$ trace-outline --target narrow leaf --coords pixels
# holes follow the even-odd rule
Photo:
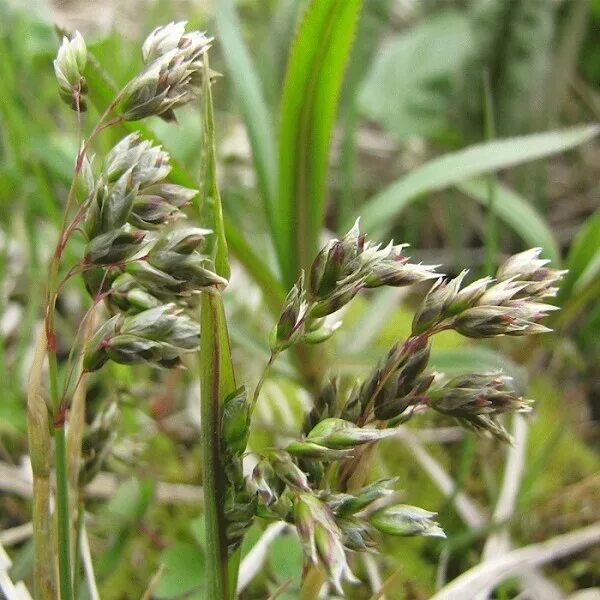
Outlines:
[[[495,183],[495,192],[494,211],[497,217],[503,221],[530,246],[543,248],[545,256],[552,260],[555,267],[560,263],[560,253],[555,239],[550,229],[542,217],[528,202],[524,197],[499,183]],[[456,188],[486,207],[488,202],[488,183],[480,178],[459,183]]]
[[[208,55],[206,54],[203,61],[204,70],[203,77],[203,153],[204,170],[202,184],[204,188],[201,211],[209,219],[207,225],[213,229],[213,235],[209,239],[213,245],[212,252],[216,273],[226,279],[230,278],[230,270],[228,257],[227,242],[225,235],[221,199],[217,183],[216,166],[216,155],[212,95]]]
[[[592,280],[588,278],[596,269],[600,254],[600,209],[587,219],[575,237],[566,261],[566,266],[569,270],[561,286],[560,298],[563,303],[575,288],[580,288],[582,279],[585,274],[586,276],[583,282]]]
[[[480,144],[433,159],[390,185],[365,204],[362,210],[362,227],[368,232],[388,230],[396,216],[406,207],[426,194],[446,188],[483,174],[508,168],[526,162],[538,159],[570,149],[593,138],[600,130],[599,125],[585,125],[568,129],[511,138]]]
[[[279,141],[279,178],[276,202],[276,245],[285,284],[291,287],[302,268],[306,268],[316,253],[318,241],[324,218],[325,187],[330,139],[335,117],[344,69],[347,64],[362,0],[312,0],[304,16],[291,50],[281,105],[281,119]]]
[[[241,35],[241,27],[232,0],[221,0],[214,5],[217,26],[222,50],[233,84],[237,101],[241,110],[251,147],[258,184],[269,222],[273,225],[273,209],[276,180],[276,158],[274,138],[268,111],[257,74]]]

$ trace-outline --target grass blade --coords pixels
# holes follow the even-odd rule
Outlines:
[[[545,256],[551,259],[555,266],[560,265],[560,253],[555,239],[550,229],[540,214],[528,203],[526,199],[514,191],[496,182],[494,194],[495,198],[493,209],[496,217],[502,220],[530,246],[543,248]],[[482,179],[476,179],[459,183],[457,187],[460,191],[483,205],[487,206],[489,199],[488,183]]]
[[[390,185],[365,204],[362,209],[362,227],[370,233],[389,229],[393,218],[407,206],[430,192],[438,191],[489,172],[500,170],[562,152],[592,139],[600,130],[599,125],[584,125],[568,129],[504,139],[477,145],[433,159]],[[499,198],[495,208],[500,211],[501,200]]]
[[[230,278],[230,268],[229,264],[227,242],[225,234],[221,199],[217,183],[216,166],[216,154],[212,95],[210,79],[209,57],[205,54],[203,62],[204,69],[203,88],[203,175],[201,182],[204,194],[200,194],[202,204],[200,208],[201,216],[208,217],[208,226],[213,229],[213,235],[208,238],[211,249],[206,251],[213,256],[216,273],[226,279]]]
[[[241,27],[232,0],[222,0],[214,5],[217,28],[222,50],[231,78],[250,142],[258,184],[269,222],[273,227],[273,212],[276,181],[276,151],[270,118],[259,79],[241,35]]]
[[[361,4],[361,0],[313,0],[306,11],[291,49],[281,106],[281,120],[279,140],[279,178],[276,204],[275,241],[285,283],[291,287],[301,269],[307,267],[317,251],[318,240],[324,217],[325,185],[330,141],[344,70],[348,60]]]
[[[580,287],[582,277],[591,266],[597,263],[600,252],[600,209],[587,219],[575,237],[566,261],[566,266],[569,270],[562,284],[559,297],[563,302],[568,299],[574,289]]]

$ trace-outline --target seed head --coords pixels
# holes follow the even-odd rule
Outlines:
[[[433,519],[437,514],[418,507],[406,505],[394,505],[379,510],[373,513],[369,517],[370,524],[380,531],[389,535],[402,536],[419,536],[446,537],[444,532]]]
[[[140,287],[138,282],[128,273],[122,273],[112,282],[109,300],[120,309],[124,311],[138,312],[144,310],[157,307],[161,304],[159,300]]]
[[[255,466],[249,479],[248,484],[251,492],[257,495],[266,506],[269,506],[276,501],[278,496],[277,492],[274,488],[275,473],[270,463],[266,460],[262,459]]]
[[[540,248],[533,248],[514,255],[508,258],[497,270],[497,278],[500,280],[515,278],[520,279],[527,279],[533,276],[548,264],[551,261],[547,259],[539,259],[542,249]]]
[[[277,477],[284,483],[295,488],[305,491],[310,491],[310,489],[306,475],[293,461],[289,453],[278,450],[271,450],[266,455],[267,460],[269,461]]]
[[[172,23],[167,26],[156,28],[144,42],[142,52],[146,68],[126,85],[120,105],[120,112],[126,120],[138,120],[155,114],[167,120],[174,120],[174,110],[198,97],[201,88],[203,65],[203,56],[210,47],[211,38],[206,37],[203,33],[196,31],[185,33],[185,23]]]
[[[127,172],[131,170],[131,186],[138,185],[142,189],[162,181],[170,173],[169,156],[160,146],[153,146],[149,140],[143,140],[139,131],[130,134],[114,146],[106,157],[103,168],[104,176],[108,182],[113,182]]]
[[[64,102],[70,105],[73,110],[86,111],[86,106],[85,95],[87,92],[87,85],[83,73],[87,60],[87,51],[84,39],[77,30],[71,40],[64,36],[56,58],[53,62],[55,73],[58,82],[60,95]]]
[[[529,312],[526,306],[526,300],[505,306],[479,306],[469,309],[458,316],[453,324],[453,328],[458,332],[467,337],[478,338],[494,337],[503,335],[520,336],[548,332],[550,329],[536,322],[519,316]],[[535,315],[538,320],[547,314],[544,312],[540,312]]]
[[[440,265],[433,265],[413,264],[409,262],[409,257],[404,256],[402,252],[406,245],[404,244],[393,246],[391,243],[383,252],[379,253],[372,265],[366,280],[366,287],[373,288],[385,285],[397,287],[409,285],[431,279],[439,278],[440,274],[436,273],[435,270]]]
[[[342,581],[356,582],[357,580],[349,568],[341,540],[343,536],[329,507],[315,496],[305,493],[299,494],[295,504],[294,517],[296,527],[306,555],[309,561],[315,564],[319,561],[323,564],[327,571],[331,582],[339,593],[343,595],[342,586]]]
[[[307,437],[307,441],[334,450],[351,450],[357,446],[368,443],[380,440],[395,434],[394,430],[384,430],[367,427],[359,427],[352,423],[343,419],[333,418],[329,418],[323,420],[314,427]]]
[[[382,498],[390,495],[394,493],[394,488],[397,483],[399,478],[382,479],[377,481],[370,485],[363,488],[354,496],[349,496],[336,507],[334,511],[337,516],[348,516],[359,512],[366,508],[374,502]]]
[[[118,229],[105,233],[93,238],[87,245],[84,258],[84,262],[102,265],[107,265],[121,263],[128,260],[138,252],[145,236],[144,232],[131,229],[127,225]]]
[[[344,547],[350,550],[360,552],[368,551],[378,545],[373,537],[373,529],[365,521],[351,517],[346,517],[344,518],[336,518],[336,522],[342,533],[342,543]]]
[[[271,349],[280,351],[292,345],[302,334],[301,323],[304,319],[307,305],[305,299],[305,295],[303,284],[304,274],[302,273],[294,286],[288,294],[284,302],[283,308],[278,321],[275,327],[274,334],[271,336],[272,340]]]
[[[512,412],[529,412],[531,408],[531,403],[520,396],[515,389],[511,378],[496,372],[462,375],[453,378],[440,388],[429,392],[430,405],[437,411],[456,418],[466,425],[477,430],[485,430],[502,440],[507,442],[510,438],[504,430],[493,418],[497,415]]]
[[[467,272],[463,270],[456,278],[447,281],[439,280],[433,285],[422,304],[420,309],[414,316],[412,329],[413,335],[421,334],[440,323],[445,318],[449,315],[449,310],[452,304],[456,299],[463,280]]]

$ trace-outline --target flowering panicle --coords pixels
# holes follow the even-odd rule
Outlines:
[[[342,581],[358,582],[349,567],[342,542],[342,533],[337,524],[330,508],[324,503],[313,495],[300,493],[295,503],[295,510],[294,517],[297,530],[307,558],[314,564],[321,562],[327,570],[331,581],[338,593],[343,594]]]
[[[529,412],[531,408],[531,402],[523,399],[514,388],[512,378],[503,375],[499,372],[461,375],[451,379],[441,387],[430,391],[428,395],[430,406],[439,412],[456,418],[466,426],[479,431],[487,431],[502,441],[510,441],[510,437],[504,429],[494,418],[498,415],[510,412]]]
[[[365,421],[373,410],[374,417],[383,421],[401,416],[410,406],[420,402],[432,381],[431,376],[422,375],[429,361],[430,349],[426,336],[415,336],[404,344],[395,344],[384,359],[376,366],[360,386],[353,389],[342,411],[342,417],[354,422]]]
[[[502,335],[521,336],[551,331],[539,322],[557,307],[543,302],[544,298],[555,296],[558,291],[556,285],[565,272],[546,267],[550,261],[538,258],[542,249],[535,248],[510,257],[500,266],[494,280],[488,277],[479,280],[461,289],[462,283],[466,275],[466,270],[453,280],[437,282],[430,291],[413,321],[413,334],[419,334],[436,327],[452,328],[463,335],[476,338],[494,337]]]
[[[139,133],[132,133],[115,145],[105,158],[100,175],[93,185],[87,199],[83,227],[88,240],[84,256],[84,277],[88,291],[93,295],[104,294],[109,307],[118,313],[99,329],[84,358],[84,365],[87,371],[97,370],[109,360],[124,364],[150,363],[168,368],[181,366],[182,354],[197,349],[199,341],[199,325],[183,313],[189,298],[207,287],[226,285],[227,281],[214,273],[210,259],[200,253],[203,242],[211,231],[189,226],[175,226],[174,221],[185,219],[181,209],[189,203],[198,191],[164,181],[170,171],[169,156],[162,148],[142,139]]]
[[[479,432],[487,432],[503,441],[511,440],[498,419],[504,413],[530,411],[530,403],[515,390],[511,379],[498,372],[466,374],[447,379],[428,372],[433,334],[450,329],[470,338],[525,335],[549,331],[540,321],[556,308],[545,300],[556,295],[563,272],[551,269],[536,248],[507,258],[494,275],[465,285],[467,270],[448,280],[436,271],[439,265],[414,264],[405,254],[406,244],[374,244],[360,232],[358,221],[342,238],[328,241],[289,292],[269,339],[271,353],[267,369],[279,353],[296,344],[317,344],[329,339],[342,323],[334,316],[362,290],[388,286],[399,287],[435,280],[413,320],[411,336],[403,343],[397,342],[361,382],[329,378],[319,390],[304,420],[300,438],[256,452],[258,460],[250,474],[243,473],[252,414],[266,371],[250,400],[243,385],[219,402],[218,420],[204,423],[220,446],[213,451],[221,471],[218,478],[219,522],[228,555],[234,554],[257,516],[294,525],[302,543],[307,564],[322,564],[339,595],[345,582],[357,582],[349,566],[348,551],[368,551],[377,546],[381,535],[445,537],[433,511],[395,502],[397,478],[383,479],[364,485],[361,477],[370,446],[397,433],[394,427],[422,411],[433,410]],[[134,131],[110,149],[95,175],[86,149],[97,133],[110,124],[156,116],[171,122],[176,109],[196,99],[213,74],[208,68],[207,52],[213,39],[198,31],[186,32],[186,21],[155,28],[142,45],[143,70],[120,91],[79,153],[72,192],[81,205],[67,232],[83,231],[86,246],[79,265],[88,291],[97,303],[103,300],[109,315],[85,346],[83,373],[98,371],[110,360],[122,364],[148,364],[165,368],[181,368],[185,354],[198,350],[201,328],[190,312],[202,291],[219,291],[229,282],[216,273],[205,238],[213,232],[187,224],[185,208],[199,192],[167,181],[171,170],[169,153]],[[78,32],[70,40],[64,37],[54,64],[61,97],[76,110],[85,110],[86,45]],[[82,441],[83,459],[79,476],[82,485],[90,481],[106,459],[114,442],[117,411],[114,403],[96,417]]]
[[[156,28],[146,39],[142,48],[142,55],[146,68],[126,86],[119,105],[119,110],[125,120],[138,120],[154,115],[169,121],[175,119],[174,110],[196,99],[201,92],[204,63],[204,57],[213,39],[198,31],[185,32],[186,22],[179,22]]]
[[[122,364],[134,364],[148,362],[167,368],[181,366],[182,355],[198,348],[200,329],[198,324],[186,315],[174,304],[165,304],[129,316],[117,315],[112,318],[97,331],[84,356],[84,368],[88,371],[99,370],[109,359]]]
[[[288,295],[278,322],[271,336],[271,347],[274,352],[278,352],[296,343],[319,343],[329,338],[341,324],[339,321],[329,322],[325,318],[347,305],[361,289],[389,286],[399,287],[440,277],[434,270],[438,267],[412,263],[402,252],[406,245],[389,244],[384,248],[367,240],[365,235],[360,233],[358,221],[343,238],[331,240],[319,253],[312,264],[305,288],[303,274]]]

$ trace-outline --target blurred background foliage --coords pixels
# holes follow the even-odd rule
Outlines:
[[[474,347],[450,333],[435,341],[433,363],[441,371],[504,367],[539,402],[530,423],[525,468],[509,528],[515,545],[524,545],[593,522],[600,492],[597,421],[600,414],[600,149],[597,140],[577,146],[587,135],[544,137],[534,158],[576,146],[567,152],[475,180],[471,179],[497,167],[473,171],[465,154],[432,170],[427,161],[478,143],[600,121],[600,0],[364,0],[348,65],[319,81],[324,88],[344,73],[330,151],[321,164],[327,189],[322,206],[316,201],[308,220],[322,209],[328,230],[339,233],[360,213],[369,228],[413,245],[413,255],[454,275],[465,265],[479,275],[507,254],[535,244],[570,271],[561,292],[554,334],[523,343],[512,340]],[[54,26],[81,30],[94,57],[87,75],[92,90],[88,124],[110,93],[111,81],[120,86],[140,69],[140,40],[158,24],[183,19],[216,37],[211,66],[224,75],[214,86],[223,202],[229,223],[246,243],[231,243],[236,262],[227,297],[238,380],[255,382],[268,355],[267,334],[274,317],[266,306],[254,255],[278,274],[277,239],[270,232],[268,203],[281,207],[285,199],[274,179],[278,125],[287,121],[284,84],[289,50],[305,0],[176,1],[0,0],[0,379],[3,384],[0,405],[0,540],[10,547],[13,579],[29,581],[32,564],[31,541],[9,533],[30,520],[30,506],[18,480],[26,477],[25,384],[35,334],[40,324],[49,249],[53,247],[78,144],[74,116],[59,101],[51,64],[59,41]],[[168,484],[200,484],[197,391],[189,375],[112,366],[104,377],[92,378],[88,395],[88,419],[111,398],[120,400],[119,434],[102,480],[89,500],[91,541],[102,598],[139,598],[161,562],[165,565],[155,598],[203,598],[202,509],[194,487],[164,487]],[[469,494],[487,522],[501,490],[505,450],[488,440],[469,437],[443,422],[430,417],[417,419],[418,444],[450,474],[453,488],[448,499],[415,455],[413,446],[399,440],[385,441],[373,465],[373,478],[399,472],[407,502],[439,511],[448,539],[444,544],[418,539],[391,542],[378,561],[383,577],[399,572],[387,598],[428,598],[439,584],[476,564],[490,528],[466,522],[453,502],[459,492]],[[374,298],[364,296],[345,315],[344,326],[330,346],[331,368],[347,377],[363,374],[377,357],[410,329],[412,297],[393,289]],[[253,446],[276,444],[297,430],[309,401],[296,365],[283,359],[260,400]],[[296,598],[302,561],[299,546],[290,535],[273,542],[263,567],[246,588],[243,598],[263,598],[290,577],[292,581],[280,598]],[[155,119],[148,132],[160,140],[182,168],[176,177],[194,179],[200,168],[200,113],[187,109],[174,127]],[[548,567],[547,574],[567,592],[599,584],[597,548]],[[75,324],[86,309],[80,282],[61,295],[59,309],[60,353],[68,354]],[[415,171],[422,174],[404,201],[381,195],[388,185]],[[352,589],[353,598],[369,598],[369,570],[361,563],[355,570],[367,583]],[[116,129],[101,137],[96,149],[101,156],[125,131]],[[497,598],[515,597],[516,586],[509,582],[497,590]],[[257,525],[244,543],[245,554],[260,537]],[[505,155],[532,149],[525,143],[503,149]],[[76,242],[67,249],[73,262],[82,251]],[[271,291],[276,298],[284,288],[276,281]],[[279,147],[281,167],[288,149]]]

